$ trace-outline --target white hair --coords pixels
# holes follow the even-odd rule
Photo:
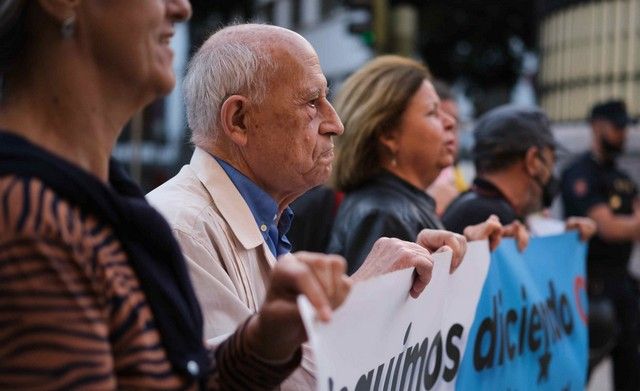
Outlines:
[[[191,141],[197,146],[215,141],[220,126],[219,117],[221,106],[230,95],[243,94],[259,104],[265,99],[268,78],[264,77],[275,69],[275,64],[268,49],[260,46],[260,42],[249,42],[245,40],[232,41],[223,39],[215,39],[218,32],[200,48],[190,62],[183,84],[183,91],[186,107],[188,124],[192,132]]]

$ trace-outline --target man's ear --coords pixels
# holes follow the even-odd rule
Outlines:
[[[524,167],[526,171],[530,176],[534,176],[538,173],[539,169],[538,167],[541,163],[538,155],[540,152],[539,147],[533,146],[528,148],[525,154],[524,161]]]
[[[232,95],[223,102],[220,112],[220,120],[222,129],[227,137],[235,144],[242,146],[246,145],[247,141],[247,132],[248,128],[247,123],[247,111],[249,102],[246,97],[239,95]]]
[[[591,126],[593,130],[593,135],[597,138],[601,137],[605,127],[606,127],[606,123],[599,119],[595,119],[597,120],[592,120],[591,125]]]
[[[66,20],[72,17],[76,16],[76,9],[80,4],[82,0],[38,0],[38,3],[43,11],[61,24]]]

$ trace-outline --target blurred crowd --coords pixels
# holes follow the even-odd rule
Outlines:
[[[596,102],[587,118],[593,133],[593,146],[569,164],[558,180],[554,163],[564,148],[555,140],[546,114],[540,108],[505,105],[487,112],[475,122],[473,155],[476,178],[464,178],[457,163],[459,113],[451,92],[418,60],[391,55],[377,57],[351,75],[330,103],[327,83],[314,48],[296,32],[269,25],[237,23],[214,32],[192,58],[182,87],[194,151],[190,162],[174,177],[145,196],[110,155],[124,124],[142,107],[175,88],[171,43],[175,24],[187,20],[192,12],[188,0],[97,1],[7,0],[0,5],[0,337],[0,384],[3,389],[74,388],[101,389],[315,389],[314,367],[295,298],[306,294],[321,320],[328,321],[355,283],[402,268],[415,268],[411,296],[418,297],[430,281],[434,252],[452,251],[452,274],[464,257],[467,240],[487,240],[493,251],[504,237],[513,237],[522,252],[532,235],[531,216],[543,214],[557,195],[561,195],[564,213],[559,230],[576,230],[589,247],[587,266],[591,314],[590,367],[609,354],[613,358],[615,389],[640,389],[638,282],[627,272],[632,246],[640,237],[640,205],[636,185],[616,164],[632,121],[622,100]]]

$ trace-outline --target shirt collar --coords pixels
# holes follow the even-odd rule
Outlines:
[[[225,161],[217,157],[213,156],[229,177],[248,206],[267,244],[271,251],[276,257],[284,253],[288,253],[291,248],[291,244],[285,236],[290,227],[293,216],[293,212],[288,206],[283,212],[278,222],[278,206],[274,199],[256,184],[234,167]]]
[[[485,196],[490,197],[495,197],[506,198],[499,188],[489,181],[485,179],[480,177],[476,177],[473,182],[472,186],[473,190]]]
[[[515,211],[515,207],[509,200],[505,195],[496,185],[489,181],[485,179],[480,177],[476,177],[473,182],[471,189],[473,191],[480,195],[485,197],[498,198],[502,199]]]

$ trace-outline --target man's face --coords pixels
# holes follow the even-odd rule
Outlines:
[[[322,72],[316,53],[306,41],[288,42],[284,45],[274,44],[274,62],[279,66],[273,74],[268,75],[267,93],[263,103],[251,104],[247,114],[248,120],[248,132],[247,143],[242,152],[246,161],[259,185],[276,199],[296,197],[312,187],[325,182],[329,178],[334,158],[332,136],[341,134],[344,128],[334,109],[327,99],[327,82]]]
[[[623,152],[625,146],[627,134],[627,128],[617,126],[610,121],[602,119],[592,121],[592,126],[594,131],[594,135],[597,139],[597,144],[600,152],[605,158],[612,159]]]

